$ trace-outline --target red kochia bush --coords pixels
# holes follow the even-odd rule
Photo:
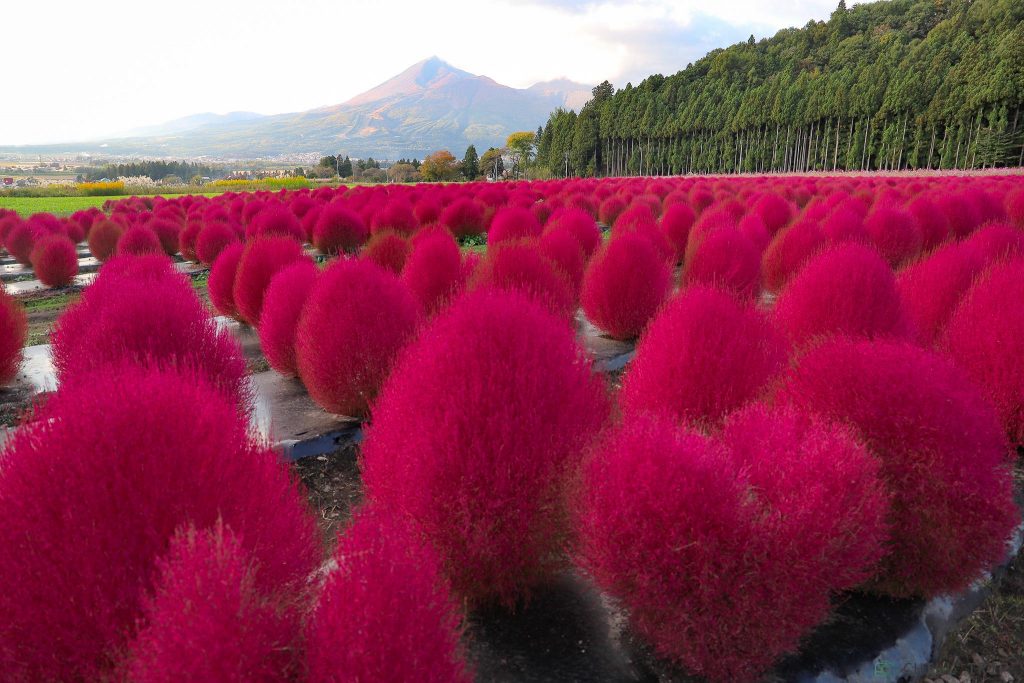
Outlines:
[[[8,384],[17,374],[22,359],[22,350],[26,340],[27,330],[27,318],[24,309],[20,303],[4,290],[0,289],[0,386]]]
[[[837,335],[871,338],[895,338],[911,336],[911,330],[903,308],[893,272],[884,259],[872,248],[850,243],[827,250],[814,257],[786,285],[779,296],[774,309],[775,322],[794,346],[802,347],[828,336]]]
[[[233,286],[233,298],[236,308],[242,319],[256,328],[259,323],[265,291],[273,275],[293,262],[307,258],[304,254],[301,244],[292,238],[281,236],[258,237],[246,245],[239,260]]]
[[[155,583],[157,559],[165,554],[177,529],[190,523],[201,529],[221,521],[236,533],[240,544],[259,566],[254,585],[264,591],[275,588],[301,595],[320,558],[317,527],[304,498],[277,454],[251,442],[235,407],[198,377],[125,365],[95,373],[88,382],[63,386],[10,440],[3,455],[3,485],[0,497],[0,548],[0,577],[6,589],[0,593],[0,668],[8,680],[112,680],[114,665],[135,632],[143,611],[144,597]]]
[[[866,219],[864,226],[872,242],[889,262],[895,267],[908,262],[919,254],[924,242],[922,233],[916,219],[912,213],[888,206],[877,207]]]
[[[584,255],[584,261],[588,260],[601,245],[601,232],[592,216],[585,211],[578,209],[562,209],[558,210],[551,215],[544,229],[544,235],[552,232],[563,231],[570,233],[579,243]]]
[[[650,242],[637,234],[625,234],[607,243],[591,261],[584,276],[581,301],[586,316],[594,325],[614,338],[627,339],[637,337],[670,293],[672,284],[672,275],[668,265]]]
[[[899,597],[930,596],[964,589],[983,570],[1004,558],[1009,535],[1019,519],[1013,499],[1007,446],[993,408],[965,374],[944,357],[907,343],[839,339],[819,346],[800,358],[778,395],[778,400],[847,424],[857,429],[872,453],[881,461],[882,473],[892,497],[890,550],[872,587],[876,590]]]
[[[566,278],[570,284],[575,297],[580,290],[584,274],[585,264],[583,251],[578,241],[568,230],[560,229],[544,233],[538,242],[538,249]]]
[[[158,280],[120,278],[115,285],[94,290],[90,287],[75,308],[77,315],[85,314],[90,323],[84,328],[73,319],[70,328],[64,328],[63,317],[57,321],[52,340],[53,363],[61,383],[73,382],[107,366],[125,363],[187,369],[202,376],[244,410],[248,407],[250,394],[245,363],[238,344],[228,331],[219,329],[187,282],[180,275],[170,275]]]
[[[34,241],[32,227],[26,222],[19,221],[14,223],[8,230],[5,239],[5,248],[18,262],[26,265],[30,265],[30,257]]]
[[[850,435],[792,412],[772,413],[758,405],[729,420],[722,446],[665,419],[642,415],[614,431],[586,466],[578,509],[581,560],[600,585],[628,608],[631,626],[650,641],[657,653],[713,681],[754,680],[782,654],[796,649],[801,637],[830,613],[829,593],[852,587],[867,577],[882,553],[888,500],[879,482],[877,464]]]
[[[416,303],[409,292],[395,276],[368,260],[340,260],[322,273],[312,290],[300,316],[296,334],[296,354],[299,374],[315,402],[331,413],[353,416],[363,416],[379,390],[398,352],[414,336],[419,317]]]
[[[160,241],[155,232],[147,226],[141,225],[135,225],[124,231],[117,243],[117,255],[139,255],[164,253]]]
[[[661,217],[660,222],[661,229],[672,246],[675,254],[676,263],[683,261],[690,230],[696,219],[693,209],[687,204],[680,202],[668,206]]]
[[[194,262],[200,261],[196,251],[196,244],[199,234],[204,226],[199,220],[193,220],[188,222],[179,235],[179,243],[181,254],[185,259]]]
[[[59,287],[69,285],[78,271],[78,257],[75,245],[69,238],[61,235],[46,235],[36,242],[32,251],[31,258],[33,270],[40,281],[48,287]]]
[[[173,256],[179,251],[180,241],[179,239],[182,228],[181,224],[176,221],[166,218],[158,218],[151,221],[147,224],[157,237],[160,243],[162,250],[169,256]]]
[[[418,226],[412,207],[405,199],[392,197],[374,214],[371,224],[371,233],[375,234],[379,232],[389,230],[408,235],[414,233]]]
[[[1008,193],[1007,193],[1004,200],[1007,217],[1020,228],[1024,228],[1024,187]]]
[[[410,240],[397,233],[390,231],[376,232],[365,246],[361,254],[362,258],[369,260],[381,267],[397,275],[401,273],[411,248]]]
[[[1019,259],[994,266],[968,290],[949,322],[942,344],[956,362],[984,390],[995,406],[1004,430],[1015,447],[1024,447],[1024,260]]]
[[[142,628],[129,648],[127,670],[132,683],[173,683],[180,681],[264,682],[272,683],[288,678],[288,672],[294,668],[293,644],[299,627],[297,611],[282,604],[281,597],[258,590],[255,585],[259,568],[233,532],[218,521],[212,528],[197,530],[191,526],[179,531],[172,540],[167,555],[157,560],[154,595],[144,602]]]
[[[763,275],[765,288],[773,292],[780,290],[785,284],[803,265],[810,258],[824,246],[826,238],[818,224],[810,221],[799,221],[777,234],[765,251],[762,258]]]
[[[491,248],[475,272],[469,284],[471,290],[490,288],[522,292],[541,302],[554,312],[567,320],[574,314],[575,298],[569,281],[540,251],[534,241],[511,241]]]
[[[234,282],[244,247],[240,241],[226,246],[213,262],[211,267],[207,285],[207,289],[211,302],[216,310],[222,315],[241,320],[241,318],[235,303],[233,291]]]
[[[295,338],[299,317],[320,272],[318,267],[312,261],[301,259],[277,272],[271,280],[266,291],[263,310],[258,330],[262,350],[270,366],[282,375],[296,375],[298,371],[295,349]]]
[[[478,235],[484,232],[485,227],[484,206],[471,198],[460,198],[448,205],[440,214],[439,222],[450,230],[456,238]]]
[[[727,413],[756,398],[783,368],[787,358],[787,347],[762,313],[739,302],[726,292],[701,287],[681,291],[649,325],[624,376],[620,399],[625,413],[632,416],[642,412],[665,413],[676,419],[698,423],[716,423]]]
[[[747,237],[736,228],[728,226],[724,226],[712,230],[704,236],[694,250],[690,259],[686,262],[683,274],[683,281],[689,285],[704,285],[718,287],[729,290],[741,298],[753,299],[760,293],[761,277],[761,262],[759,250]]]
[[[335,254],[355,250],[365,242],[369,235],[369,231],[362,218],[354,211],[341,202],[333,202],[323,207],[313,227],[312,242],[315,248],[323,254]]]
[[[431,323],[402,354],[376,402],[359,464],[368,498],[381,507],[407,516],[416,532],[423,535],[440,554],[444,570],[457,593],[474,605],[497,599],[509,605],[528,594],[530,588],[564,566],[562,550],[565,533],[564,485],[608,413],[603,383],[592,371],[569,326],[521,294],[488,290],[465,295]]]
[[[268,202],[255,216],[252,220],[247,231],[247,236],[251,237],[272,236],[289,237],[301,243],[305,241],[306,235],[297,216],[286,206],[277,202]]]
[[[372,681],[423,681],[427,683],[453,683],[472,680],[462,656],[460,643],[461,629],[459,610],[444,582],[438,556],[395,515],[363,509],[341,538],[334,557],[337,565],[327,577],[309,627],[306,642],[308,683],[332,683]]]
[[[530,209],[519,207],[504,207],[495,213],[488,228],[487,239],[488,245],[495,245],[505,241],[527,238],[536,238],[541,236],[542,226]]]
[[[225,248],[239,241],[239,233],[227,223],[217,221],[206,224],[200,231],[196,239],[195,251],[198,258],[204,265],[211,265]]]
[[[986,259],[978,247],[967,242],[955,242],[941,247],[927,257],[902,270],[896,280],[905,310],[921,341],[928,345],[934,345],[964,293],[984,268]]]
[[[456,242],[449,232],[444,230],[429,234],[420,233],[414,243],[403,269],[401,279],[419,305],[421,312],[427,317],[432,317],[440,310],[445,307],[464,285],[463,271],[460,251]]]

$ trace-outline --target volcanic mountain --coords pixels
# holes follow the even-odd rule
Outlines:
[[[579,109],[590,96],[589,87],[566,80],[549,81],[522,90],[503,85],[488,77],[459,70],[435,56],[415,64],[389,80],[345,102],[301,112],[264,116],[240,111],[228,115],[200,114],[139,130],[122,137],[83,143],[6,148],[2,151],[19,151],[32,153],[81,152],[159,157],[214,157],[230,159],[248,159],[305,153],[326,154],[342,153],[355,157],[372,156],[381,160],[423,156],[439,149],[447,149],[460,158],[467,145],[474,144],[480,153],[490,146],[501,146],[512,131],[535,130],[545,122],[550,112],[558,107]]]

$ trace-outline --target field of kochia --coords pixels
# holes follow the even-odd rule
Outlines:
[[[515,613],[567,572],[603,595],[659,666],[716,682],[759,680],[829,618],[837,601],[855,593],[917,599],[957,593],[1006,558],[1008,540],[1021,521],[1012,476],[1024,443],[1024,183],[1019,176],[930,177],[754,176],[596,179],[340,188],[120,200],[59,216],[0,210],[0,244],[48,287],[63,288],[75,278],[80,243],[103,263],[98,276],[57,321],[50,339],[58,390],[37,400],[10,435],[0,459],[0,671],[7,680],[469,681],[475,677],[475,614]],[[326,534],[294,466],[250,428],[256,396],[237,334],[215,314],[254,330],[270,369],[299,383],[325,414],[359,419],[358,504],[338,534]],[[22,303],[0,295],[0,381],[16,385],[27,323]],[[636,352],[622,370],[610,372],[591,355],[593,338]],[[174,262],[206,264],[211,311]]]

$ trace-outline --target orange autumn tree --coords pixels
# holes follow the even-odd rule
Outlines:
[[[440,150],[429,155],[425,158],[420,168],[420,172],[424,180],[433,182],[446,181],[454,181],[459,175],[459,163],[450,151],[444,150]]]

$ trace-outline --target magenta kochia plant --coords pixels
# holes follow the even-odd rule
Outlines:
[[[396,514],[363,508],[339,540],[333,567],[328,575],[308,627],[306,640],[308,683],[334,683],[372,681],[422,681],[426,683],[454,683],[472,680],[459,643],[462,630],[460,609],[444,579],[438,554]]]
[[[1004,429],[1014,447],[1024,447],[1024,260],[1018,259],[995,265],[970,288],[949,321],[941,345],[986,393],[995,406]]]
[[[779,291],[794,274],[814,255],[826,245],[826,238],[822,230],[816,222],[804,220],[799,221],[777,233],[763,254],[762,265],[765,288],[771,291]]]
[[[366,494],[375,505],[407,517],[413,528],[439,552],[444,572],[458,595],[474,605],[493,600],[512,605],[565,565],[563,547],[568,531],[564,496],[569,478],[604,421],[608,409],[603,382],[593,372],[570,327],[539,304],[517,293],[488,290],[463,296],[425,328],[418,339],[403,352],[375,404],[360,463]]]
[[[100,261],[105,261],[115,254],[118,242],[124,231],[123,226],[117,222],[106,218],[102,218],[94,222],[87,239],[87,244],[92,255]]]
[[[653,245],[646,238],[634,233],[627,233],[608,242],[592,259],[584,275],[581,299],[584,312],[593,324],[613,338],[628,339],[638,336],[668,296],[672,286],[672,276],[668,265]]]
[[[784,368],[787,358],[787,345],[760,311],[741,303],[728,293],[720,290],[699,287],[680,291],[649,324],[637,347],[636,355],[624,375],[620,400],[625,414],[633,415],[645,412],[665,413],[678,420],[714,426],[728,413],[759,397]]]
[[[650,643],[657,654],[711,681],[754,680],[784,653],[795,651],[802,636],[829,615],[831,593],[849,588],[869,577],[882,554],[888,499],[878,475],[878,464],[849,432],[790,410],[774,411],[755,405],[730,418],[719,443],[662,416],[645,415],[630,419],[611,433],[585,466],[577,509],[580,561],[600,585],[626,608],[631,626]]]
[[[555,264],[545,257],[538,247],[536,240],[518,240],[504,242],[489,249],[486,256],[474,273],[468,284],[470,290],[492,288],[523,293],[542,303],[552,311],[566,319],[572,316],[576,308],[576,299],[568,277],[561,272]]]
[[[401,278],[419,305],[421,311],[425,317],[432,317],[447,305],[461,290],[465,284],[461,255],[456,241],[448,231],[443,229],[433,232],[420,232],[417,236],[402,271]]]
[[[962,590],[984,570],[1005,558],[1007,540],[1020,515],[1013,501],[1009,451],[993,407],[979,389],[948,358],[905,342],[859,341],[838,338],[813,349],[800,358],[778,394],[778,400],[846,424],[855,429],[878,460],[892,499],[890,547],[872,589],[898,597],[929,596]]]
[[[163,254],[163,249],[157,234],[148,226],[137,224],[125,230],[118,240],[116,252],[119,255],[130,255]]]
[[[266,237],[259,237],[247,243],[239,260],[232,289],[234,305],[241,319],[257,328],[259,323],[265,291],[273,275],[293,262],[307,258],[304,254],[300,243],[292,238],[277,235]]]
[[[245,363],[238,344],[228,331],[219,329],[184,277],[168,269],[162,274],[156,269],[149,271],[128,268],[124,273],[103,271],[96,283],[87,289],[81,300],[67,310],[58,320],[52,336],[52,357],[61,384],[87,380],[93,373],[111,365],[126,363],[189,370],[202,376],[244,411],[249,406],[250,392]]]
[[[234,283],[244,246],[241,242],[236,241],[225,246],[220,252],[211,265],[207,288],[210,300],[214,307],[221,315],[241,320],[241,316],[234,301]]]
[[[487,238],[488,245],[494,245],[511,240],[540,237],[542,230],[542,226],[535,216],[529,209],[520,207],[510,206],[498,210],[494,215],[489,226]]]
[[[68,286],[78,272],[78,259],[76,247],[70,239],[62,235],[47,235],[36,241],[31,254],[32,267],[38,279],[45,285],[51,287]]]
[[[247,425],[235,406],[200,376],[129,365],[105,368],[86,381],[62,386],[59,391],[14,433],[3,454],[0,488],[0,514],[6,523],[0,526],[0,579],[5,587],[0,596],[0,669],[8,681],[109,680],[140,626],[147,594],[157,582],[157,559],[165,555],[177,531],[187,524],[200,529],[222,523],[237,534],[238,543],[258,567],[253,586],[258,590],[300,596],[321,556],[315,521],[302,494],[277,453],[249,440]]]
[[[583,252],[584,262],[588,261],[601,245],[601,233],[593,217],[585,211],[580,209],[564,208],[555,211],[550,215],[542,233],[546,235],[552,232],[567,232],[575,238]]]
[[[296,356],[300,376],[314,401],[330,413],[362,417],[379,390],[397,354],[415,334],[420,317],[417,304],[408,290],[395,275],[364,259],[345,259],[335,263],[322,273],[310,294],[300,316],[296,333]]]
[[[298,217],[293,213],[289,207],[275,201],[266,204],[254,215],[247,229],[247,236],[251,238],[272,236],[287,237],[302,243],[306,238],[306,234]]]
[[[237,230],[227,223],[219,221],[213,221],[205,224],[197,235],[195,247],[196,255],[202,264],[211,265],[225,248],[239,241],[240,237]]]
[[[280,590],[258,588],[256,580],[262,569],[250,550],[244,548],[238,536],[219,519],[212,527],[197,529],[190,525],[180,529],[171,541],[167,554],[156,561],[153,594],[144,601],[140,631],[130,645],[126,670],[132,683],[174,683],[178,681],[209,681],[271,683],[289,679],[297,669],[296,645],[300,628],[299,609],[305,590],[291,596]]]
[[[325,254],[336,254],[357,249],[366,241],[369,235],[369,231],[360,215],[340,201],[335,201],[323,207],[318,216],[312,232],[312,242],[318,251]]]
[[[267,289],[258,332],[262,351],[270,366],[279,373],[288,376],[298,375],[298,368],[295,347],[296,332],[300,315],[320,272],[315,263],[303,258],[286,267],[274,275]]]
[[[870,338],[910,338],[912,329],[905,314],[892,269],[875,249],[849,242],[824,251],[811,259],[784,287],[775,305],[774,316],[777,325],[795,346],[804,347],[832,335],[842,335]]]
[[[26,340],[27,330],[27,316],[22,305],[4,290],[0,290],[0,386],[8,384],[17,375],[22,357],[22,350]]]
[[[402,271],[406,260],[411,249],[411,241],[401,234],[389,230],[375,233],[366,244],[360,253],[360,257],[368,260],[398,276]]]
[[[736,227],[722,226],[707,232],[693,250],[684,267],[683,280],[689,286],[701,285],[717,287],[731,291],[740,298],[752,300],[761,292],[761,254],[756,245]]]

